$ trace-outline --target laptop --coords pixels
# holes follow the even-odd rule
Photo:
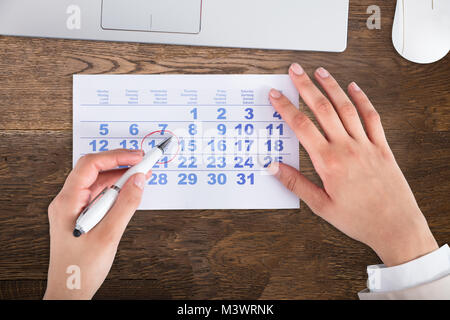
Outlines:
[[[204,46],[231,47],[294,50],[304,50],[342,52],[346,49],[349,0],[38,0],[0,0],[0,35],[115,41]]]

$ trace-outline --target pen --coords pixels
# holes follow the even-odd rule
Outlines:
[[[115,184],[110,187],[106,187],[95,199],[93,199],[81,213],[77,220],[73,235],[78,237],[89,231],[99,223],[115,203],[121,189],[128,179],[135,174],[140,173],[145,174],[152,169],[154,165],[158,162],[167,150],[172,138],[170,136],[146,154],[141,162],[127,170],[124,174]]]

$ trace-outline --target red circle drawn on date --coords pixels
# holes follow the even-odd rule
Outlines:
[[[176,152],[173,157],[169,160],[165,162],[157,162],[157,164],[161,164],[160,165],[168,163],[174,160],[178,154],[180,150],[180,141],[178,137],[172,132],[166,129],[167,130],[160,130],[154,131],[148,134],[142,139],[141,144],[141,150],[144,151],[143,148],[143,144],[146,139],[152,135],[158,133],[163,133],[167,132],[177,139],[177,141],[178,147]]]

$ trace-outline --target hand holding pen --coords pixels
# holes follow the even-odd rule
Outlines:
[[[118,196],[121,189],[131,176],[138,173],[145,173],[149,172],[165,153],[171,141],[171,137],[169,137],[147,153],[144,157],[141,162],[137,164],[125,172],[112,186],[108,186],[93,200],[85,208],[77,220],[73,234],[76,238],[89,231],[99,223],[113,206]]]
[[[141,202],[143,191],[151,169],[162,153],[155,148],[146,155],[140,150],[116,150],[95,154],[86,155],[79,160],[73,170],[69,175],[61,191],[49,206],[50,238],[50,261],[45,299],[90,299],[101,285],[109,272],[116,253],[119,242],[131,218]],[[91,217],[85,221],[79,219],[80,214],[96,196],[102,193],[105,188],[109,191],[120,189],[107,211],[101,216],[103,212],[86,210],[84,217]],[[67,286],[66,282],[68,274],[66,273],[69,266],[79,267],[82,275],[81,280],[80,290],[70,290]],[[90,231],[77,238],[72,235],[77,220],[84,227],[88,221]],[[111,170],[120,166],[136,166],[129,169]],[[90,208],[94,208],[95,203],[103,198],[98,197],[96,201],[92,202]],[[94,221],[100,222],[94,228]],[[143,159],[151,159],[144,163]],[[141,162],[145,165],[138,167]]]

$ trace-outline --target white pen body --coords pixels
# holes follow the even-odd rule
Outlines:
[[[89,207],[85,213],[81,214],[76,223],[76,229],[83,233],[87,233],[101,221],[114,204],[119,194],[119,190],[114,188],[109,188],[93,203]]]
[[[163,155],[163,151],[159,148],[154,148],[148,152],[140,163],[130,168],[114,185],[121,189],[130,177],[138,173],[147,174],[160,159]]]
[[[164,153],[161,149],[157,147],[148,152],[140,163],[127,170],[124,174],[111,188],[105,189],[89,206],[80,216],[77,220],[75,229],[79,231],[81,234],[86,233],[89,231],[99,223],[113,206],[118,196],[121,189],[130,177],[138,173],[147,174],[159,160]]]

